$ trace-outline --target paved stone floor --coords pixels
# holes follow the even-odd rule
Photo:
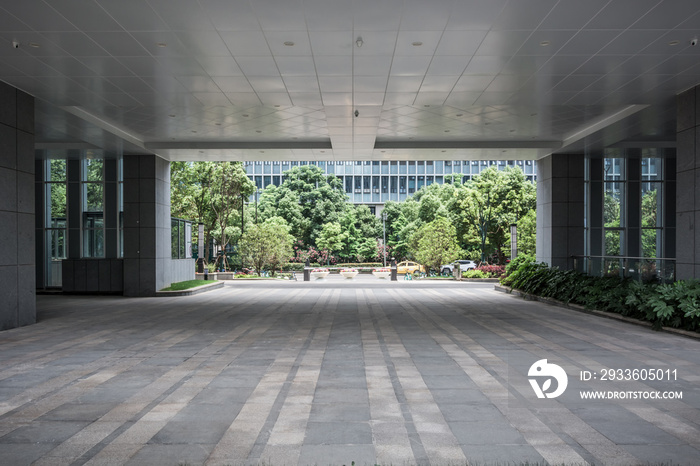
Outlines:
[[[237,282],[205,294],[175,298],[38,296],[38,324],[0,333],[0,465],[137,465],[296,465],[392,465],[537,464],[700,464],[700,341],[538,303],[494,291],[492,285],[447,282],[383,281],[362,275],[352,282],[333,278],[314,282]],[[535,362],[544,359],[565,369],[569,385],[560,397],[537,399],[535,388],[550,394],[560,387],[548,377],[527,374]],[[682,400],[582,400],[582,390],[642,395],[646,392],[682,392]],[[602,380],[602,369],[659,369],[665,380]]]

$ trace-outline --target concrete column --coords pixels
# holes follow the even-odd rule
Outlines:
[[[678,279],[700,278],[700,228],[696,228],[700,223],[700,85],[677,96],[677,148],[676,171],[676,252],[677,256],[676,271]]]
[[[0,288],[2,295],[0,306],[0,330],[8,329],[36,323],[35,216],[34,199],[35,195],[34,126],[34,98],[4,83],[0,82],[0,167],[0,245]]]
[[[567,269],[573,268],[573,255],[582,255],[584,251],[584,156],[580,154],[559,154],[546,157],[537,161],[537,236],[536,251],[537,261]]]
[[[153,296],[155,292],[170,285],[171,249],[170,222],[170,163],[155,155],[124,155],[124,296]]]

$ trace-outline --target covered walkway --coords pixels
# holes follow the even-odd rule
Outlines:
[[[74,465],[135,464],[163,465],[316,464],[397,465],[532,462],[559,464],[697,464],[700,459],[700,341],[529,301],[494,291],[492,285],[446,282],[381,282],[366,276],[352,282],[332,279],[322,282],[236,282],[206,294],[175,298],[38,296],[36,325],[0,332],[0,464]],[[562,367],[568,375],[567,389],[558,398],[538,399],[528,378],[536,380],[544,393],[552,393],[544,378],[528,377],[529,368],[543,358]],[[602,369],[663,369],[664,381],[602,380]],[[618,400],[583,400],[580,394],[586,390],[618,393]],[[680,400],[649,400],[644,393],[683,393]],[[590,380],[582,381],[581,371],[590,371]]]

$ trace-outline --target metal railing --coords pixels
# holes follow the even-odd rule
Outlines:
[[[676,275],[676,258],[639,257],[623,256],[589,256],[573,256],[575,270],[593,276],[607,276],[633,279],[645,282],[656,282],[663,283],[674,282]]]

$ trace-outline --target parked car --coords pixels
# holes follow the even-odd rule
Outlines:
[[[411,261],[404,261],[397,264],[397,274],[413,274],[417,272],[421,272],[425,273],[426,270],[424,266],[415,262]]]
[[[474,261],[470,260],[458,260],[454,262],[460,263],[460,271],[462,272],[470,270],[476,269],[477,265]],[[442,265],[440,269],[442,274],[453,274],[453,263],[449,264]]]

